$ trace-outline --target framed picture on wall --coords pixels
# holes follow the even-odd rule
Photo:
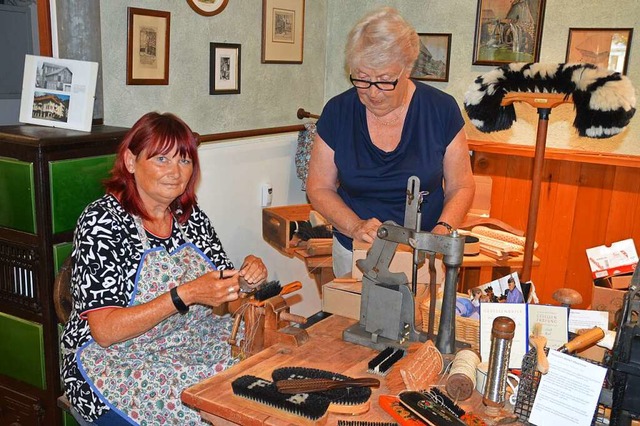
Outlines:
[[[217,43],[210,43],[210,95],[231,94],[240,94],[240,76],[241,68],[240,56],[241,44]]]
[[[513,62],[537,62],[539,57],[545,6],[546,0],[478,0],[473,57],[473,65],[493,65],[498,66]]]
[[[569,63],[576,62],[590,63],[610,70],[626,74],[629,54],[633,31],[633,28],[570,28],[568,38],[566,58],[565,62]]]
[[[128,12],[127,66],[127,85],[168,85],[169,79],[170,16],[170,12],[129,7]]]
[[[449,81],[449,72],[451,41],[452,33],[419,33],[420,45],[420,52],[411,75],[411,77],[420,80],[445,82]]]
[[[262,56],[262,63],[303,63],[304,22],[305,0],[263,0]]]
[[[187,0],[187,2],[192,9],[197,13],[204,16],[213,16],[218,14],[222,12],[225,8],[227,6],[228,0]]]

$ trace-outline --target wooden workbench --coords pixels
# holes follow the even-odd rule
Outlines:
[[[305,424],[302,417],[291,415],[239,397],[233,394],[230,383],[241,375],[252,375],[271,380],[271,374],[274,369],[281,367],[301,367],[316,368],[331,371],[353,377],[375,377],[381,379],[381,387],[373,390],[370,410],[366,413],[355,417],[329,413],[326,425],[336,425],[339,419],[363,421],[394,422],[393,418],[378,406],[378,395],[389,393],[384,378],[366,372],[367,364],[378,352],[366,347],[342,341],[342,331],[357,321],[335,315],[319,322],[308,329],[310,338],[303,346],[295,347],[280,344],[274,345],[247,359],[227,370],[186,389],[182,394],[182,402],[200,411],[203,418],[218,426],[238,425],[247,426],[267,425],[276,426]],[[483,410],[480,393],[474,392],[474,395],[463,408],[468,409]]]

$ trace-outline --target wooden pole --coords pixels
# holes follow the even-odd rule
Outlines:
[[[509,105],[515,102],[523,102],[537,108],[539,117],[538,122],[530,199],[527,220],[525,247],[523,258],[523,269],[520,278],[522,282],[530,281],[536,232],[541,186],[549,116],[552,108],[564,103],[572,103],[572,98],[564,94],[552,93],[529,93],[511,92],[506,94],[502,102],[503,106]]]
[[[530,281],[531,275],[532,262],[536,233],[540,194],[541,190],[542,175],[549,117],[551,108],[538,108],[538,116],[539,114],[536,140],[534,161],[533,168],[532,182],[527,220],[525,246],[522,275],[520,278],[524,282]]]

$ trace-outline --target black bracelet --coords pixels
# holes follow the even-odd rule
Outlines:
[[[186,314],[189,310],[189,308],[180,297],[177,292],[177,287],[173,287],[170,291],[171,298],[174,305],[178,312],[182,314]]]
[[[439,221],[441,222],[437,222],[436,226],[440,225],[441,226],[445,227],[448,231],[450,233],[452,233],[454,229],[453,228],[451,225],[443,221]]]

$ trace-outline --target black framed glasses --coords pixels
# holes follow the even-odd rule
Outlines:
[[[393,91],[396,87],[399,81],[399,77],[401,76],[404,71],[404,67],[396,79],[393,81],[372,81],[353,78],[351,74],[349,76],[351,82],[353,86],[359,89],[369,89],[372,85],[382,91]]]
[[[393,81],[371,81],[359,79],[355,79],[350,74],[350,80],[353,86],[359,89],[369,89],[372,85],[382,91],[393,91],[398,83],[399,79],[398,77]]]

